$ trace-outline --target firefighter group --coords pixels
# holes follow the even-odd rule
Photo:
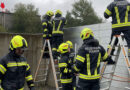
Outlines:
[[[103,47],[99,42],[94,35],[93,31],[89,28],[85,28],[79,33],[80,37],[83,42],[81,47],[79,49],[75,57],[73,44],[70,40],[66,41],[64,41],[63,37],[65,37],[63,27],[67,24],[67,20],[62,15],[62,11],[58,10],[54,13],[51,11],[47,11],[42,21],[43,33],[43,38],[44,40],[49,39],[51,44],[54,61],[54,63],[58,65],[60,69],[60,81],[62,85],[62,90],[100,90],[100,62],[108,62],[108,64],[115,64],[116,62],[112,60],[111,56],[110,55],[114,55],[114,48],[109,56]],[[0,84],[1,88],[0,90],[24,90],[24,85],[26,80],[28,86],[30,90],[36,90],[34,86],[33,78],[32,77],[29,64],[28,65],[26,58],[22,56],[24,52],[28,46],[27,42],[24,37],[20,36],[21,35],[16,35],[11,39],[9,47],[9,53],[0,59]],[[130,6],[127,0],[114,0],[113,2],[109,4],[104,12],[104,16],[106,19],[110,17],[112,18],[112,29],[111,40],[114,35],[119,35],[123,32],[125,38],[128,45],[128,55],[130,55],[130,17],[129,19],[130,13]],[[118,41],[117,39],[115,45],[119,42]],[[109,49],[110,47],[106,48]]]

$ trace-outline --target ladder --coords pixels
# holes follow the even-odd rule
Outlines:
[[[60,72],[55,72],[58,70],[56,70],[58,67],[58,65],[54,65],[54,60],[53,59],[51,47],[49,39],[46,39],[42,48],[40,57],[37,68],[36,67],[36,71],[34,77],[34,82],[35,84],[44,82],[44,86],[46,84],[49,68],[49,62],[51,65],[52,69],[55,83],[56,89],[57,90],[58,90],[62,87],[59,87],[60,79],[58,80],[57,78],[59,77],[57,77],[59,73]],[[49,56],[50,60],[48,59],[43,60],[44,53],[49,53]],[[45,51],[45,48],[48,48],[49,51]]]
[[[103,66],[101,70],[101,76],[100,80],[101,82],[99,83],[107,83],[105,82],[109,83],[106,85],[109,85],[105,88],[101,89],[102,90],[109,90],[112,82],[113,77],[117,64],[121,50],[122,50],[126,65],[127,68],[130,75],[130,63],[127,52],[126,51],[125,46],[123,41],[125,40],[122,38],[124,36],[120,35],[116,35],[114,36],[113,37],[112,41],[110,45],[111,46],[108,51],[108,55],[112,54],[111,53],[112,49],[116,47],[117,47],[116,52],[116,54],[114,55],[110,55],[112,56],[114,57],[114,61],[116,62],[113,66],[112,64],[111,70],[112,68],[111,72],[107,73],[104,73],[107,65],[107,62],[104,62]],[[109,80],[107,80],[103,81],[102,79],[104,75],[109,75]],[[118,43],[115,47],[114,44],[116,40],[117,37],[118,41]]]

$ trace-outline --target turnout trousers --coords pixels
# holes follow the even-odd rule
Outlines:
[[[79,78],[78,84],[76,90],[100,90],[100,86],[99,79],[92,80],[88,80],[82,79]]]

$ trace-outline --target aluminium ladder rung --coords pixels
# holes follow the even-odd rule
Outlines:
[[[115,71],[111,72],[107,72],[102,75],[110,74],[113,74],[114,72]]]
[[[50,64],[48,63],[40,63],[40,65],[46,65],[46,66]]]
[[[49,53],[49,51],[44,51],[44,55],[46,53]],[[43,57],[44,57],[44,56],[43,55]]]
[[[60,90],[62,87],[59,87]]]
[[[38,75],[36,76],[38,77],[42,77],[47,75],[47,72],[46,74]]]
[[[48,71],[48,69],[41,69],[38,71]]]
[[[45,79],[37,81],[33,82],[35,83],[44,82],[47,80]]]

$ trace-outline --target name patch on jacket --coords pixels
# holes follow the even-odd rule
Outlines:
[[[128,4],[128,2],[126,1],[115,1],[117,2],[113,2],[118,6],[123,6]]]
[[[98,51],[102,48],[98,47],[86,47],[85,50],[86,50],[90,53],[95,53],[100,52]]]

